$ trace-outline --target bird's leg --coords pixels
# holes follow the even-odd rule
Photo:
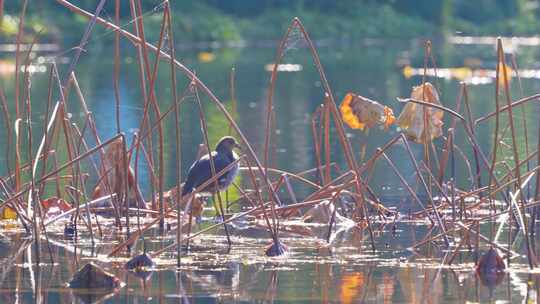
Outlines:
[[[229,212],[230,207],[229,196],[229,192],[228,188],[225,192],[226,210],[225,208],[225,210],[228,214]]]
[[[202,211],[201,214],[196,216],[195,219],[195,221],[197,225],[201,224],[202,220]],[[201,198],[203,202],[203,207],[206,204],[208,204],[208,198],[206,197],[202,197],[204,198]]]
[[[219,212],[220,210],[219,214],[221,215],[221,220],[224,226],[225,234],[226,232],[227,241],[229,249],[232,245],[229,232],[227,226],[225,222],[225,211],[224,211],[220,193],[218,189],[216,189],[216,194],[218,199],[217,204],[218,202]]]
[[[193,195],[188,201],[186,205],[184,210],[184,214],[189,210],[188,224],[188,228],[187,235],[188,239],[186,243],[186,252],[189,252],[190,244],[189,238],[191,234],[192,223],[193,213],[192,202],[194,198]],[[178,229],[182,229],[182,227],[178,227]]]
[[[216,199],[216,194],[217,192],[213,193],[212,194],[212,201],[215,212],[214,221],[217,222],[221,222],[221,216],[220,211],[218,207],[218,203]]]

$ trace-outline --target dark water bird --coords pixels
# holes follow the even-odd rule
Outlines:
[[[217,174],[222,170],[238,159],[238,155],[232,150],[240,147],[233,136],[225,136],[220,139],[216,146],[215,151],[212,152],[203,156],[192,164],[188,172],[187,178],[182,190],[182,196],[187,195],[212,177],[212,173],[210,157],[211,154],[215,168],[215,173]],[[238,173],[239,169],[239,163],[237,163],[217,179],[218,191],[222,191],[228,188],[234,180]],[[212,183],[199,192],[203,195],[211,195],[216,192],[215,185],[216,184]]]

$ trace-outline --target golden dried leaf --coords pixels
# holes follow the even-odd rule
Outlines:
[[[371,128],[378,124],[383,124],[387,129],[395,120],[392,109],[388,107],[384,106],[377,102],[356,94],[348,93],[344,98],[340,106],[340,113],[341,111],[343,121],[351,128],[364,130],[365,127]]]
[[[11,208],[6,206],[1,212],[0,215],[0,219],[17,219],[17,215],[16,211]]]
[[[442,110],[431,107],[424,106],[416,103],[410,102],[405,105],[397,120],[397,124],[408,138],[420,144],[424,144],[426,140],[430,141],[441,136],[442,134],[443,117],[444,113]],[[437,91],[431,83],[427,82],[424,84],[419,86],[413,87],[411,94],[412,99],[418,100],[439,105],[441,105]],[[424,134],[425,130],[424,126],[427,126],[427,134]]]

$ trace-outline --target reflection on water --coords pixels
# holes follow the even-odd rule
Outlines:
[[[449,43],[455,44],[472,45],[482,45],[495,46],[496,42],[499,37],[491,36],[484,36],[480,37],[472,36],[452,36],[447,38]],[[540,37],[501,37],[504,42],[503,49],[515,49],[511,46],[536,46],[540,45]]]
[[[320,48],[320,56],[337,101],[348,92],[354,92],[380,102],[399,113],[403,105],[396,101],[396,97],[409,96],[411,87],[421,82],[421,69],[403,68],[404,65],[422,67],[424,49],[421,43],[392,41],[385,45],[338,45]],[[289,49],[283,61],[283,67],[301,67],[301,71],[291,73],[279,72],[275,94],[276,130],[272,137],[271,163],[278,168],[297,172],[316,167],[311,131],[311,116],[325,96],[317,72],[306,49]],[[195,70],[197,74],[231,110],[230,69],[235,68],[236,121],[260,155],[263,145],[267,90],[270,75],[264,66],[275,57],[275,49],[243,48],[239,49],[217,49],[212,52],[213,60],[201,62],[197,51],[179,50],[178,57]],[[76,70],[86,101],[95,118],[102,139],[110,137],[115,133],[115,103],[113,85],[113,64],[110,55],[113,50],[106,46],[94,46],[87,50]],[[493,72],[496,66],[492,47],[448,45],[433,45],[439,68],[437,75],[455,74],[459,75],[432,81],[439,88],[442,105],[454,108],[458,91],[458,82],[470,76],[475,80],[476,71],[484,70]],[[122,50],[120,86],[120,113],[122,130],[127,133],[130,145],[133,133],[138,130],[143,111],[135,51],[126,45]],[[186,172],[197,152],[197,145],[203,141],[194,98],[187,98],[181,103],[182,173]],[[526,96],[538,91],[536,64],[534,50],[527,49],[516,56],[522,80],[523,94],[519,89],[517,80],[512,82],[513,96]],[[398,133],[394,127],[387,132],[374,128],[368,134],[348,129],[348,135],[359,160],[361,155],[371,155],[376,149]],[[36,142],[40,137],[46,106],[41,93],[47,90],[47,74],[32,75],[32,109],[34,116]],[[483,81],[471,81],[480,84],[468,87],[473,116],[477,117],[493,111],[493,83],[485,85]],[[384,163],[379,163],[371,179],[372,188],[382,195],[396,196],[402,193],[400,182]],[[171,93],[168,68],[161,68],[158,73],[157,88],[158,99],[165,110],[170,103]],[[166,142],[165,156],[167,189],[175,183],[175,165],[177,158],[173,145]],[[208,119],[214,123],[217,136],[228,132],[224,117],[209,103],[203,100]],[[401,147],[395,146],[388,153],[408,180],[414,179],[409,163],[400,161],[405,155]],[[492,124],[486,123],[478,127],[477,132],[480,143],[486,151],[490,151]],[[468,167],[459,160],[456,167],[458,186],[469,186]],[[532,131],[537,128],[535,119],[538,109],[533,102],[525,105],[525,116],[529,118],[527,128]],[[342,167],[347,167],[337,138],[330,138],[334,153],[331,157]],[[67,109],[82,125],[83,119],[78,101],[74,97],[68,101]],[[10,75],[3,77],[3,86],[8,100],[14,99],[13,80]],[[465,61],[474,61],[478,67],[464,72],[447,67],[462,66]],[[165,134],[174,135],[174,120],[171,115],[165,122]],[[467,146],[462,131],[459,127],[455,142],[461,146]],[[523,147],[523,125],[517,124],[518,144]],[[146,166],[141,160],[141,177],[143,187],[149,183],[144,182],[147,177]],[[5,146],[6,135],[4,127],[0,131],[0,145]],[[180,79],[177,87],[183,89],[188,83],[188,79]],[[413,143],[413,148],[418,156],[422,155],[422,147]],[[529,132],[529,142],[535,142],[536,132]],[[6,174],[6,166],[0,166],[0,174]],[[36,58],[50,58],[48,53]],[[436,146],[441,148],[442,142],[436,141]],[[520,153],[522,158],[526,151],[522,149]],[[413,69],[413,73],[401,73]],[[450,122],[446,116],[445,126]],[[94,143],[90,137],[87,144]],[[6,155],[0,155],[1,162]],[[462,151],[470,156],[470,151]],[[146,194],[150,189],[142,189]],[[60,64],[61,69],[68,65]]]
[[[406,247],[425,236],[427,227],[400,223],[398,237],[387,232],[377,237],[379,252],[371,253],[365,231],[343,231],[335,236],[336,247],[322,249],[320,239],[305,237],[290,243],[291,253],[287,258],[264,258],[263,251],[268,239],[236,237],[231,254],[224,253],[225,239],[218,234],[205,237],[203,242],[194,242],[192,251],[182,259],[183,267],[177,272],[172,252],[157,260],[157,268],[150,277],[141,278],[123,269],[124,257],[109,263],[107,267],[127,285],[114,293],[88,296],[75,293],[63,286],[91,255],[103,260],[111,245],[105,241],[94,248],[86,242],[72,243],[62,238],[62,231],[51,231],[51,253],[56,262],[51,265],[47,245],[42,241],[41,267],[34,266],[36,258],[29,241],[21,237],[21,231],[5,231],[6,235],[0,234],[0,303],[33,302],[41,298],[51,303],[92,302],[157,302],[185,303],[313,301],[355,303],[425,303],[506,301],[510,302],[535,300],[539,286],[539,275],[526,273],[524,264],[513,264],[497,288],[485,287],[472,270],[471,253],[465,250],[455,257],[455,268],[439,267],[439,261],[425,259],[422,252],[407,251]],[[395,41],[368,46],[351,44],[333,45],[318,50],[337,101],[352,91],[398,110],[403,106],[394,99],[409,95],[411,86],[419,84],[422,78],[413,72],[408,79],[401,73],[404,63],[416,67],[422,66],[424,51],[420,42]],[[235,67],[236,99],[234,117],[259,154],[263,146],[269,76],[265,65],[274,59],[275,49],[242,48],[238,49],[219,49],[207,54],[178,49],[177,56],[198,75],[232,111],[233,105],[229,85],[230,68]],[[324,97],[318,74],[306,50],[299,48],[287,52],[283,62],[284,67],[299,69],[293,73],[280,73],[274,98],[276,131],[273,135],[271,162],[274,167],[294,172],[310,169],[316,166],[311,133],[311,116]],[[87,50],[76,69],[78,79],[90,109],[94,114],[101,137],[107,139],[115,133],[112,49],[106,45],[94,46]],[[143,114],[135,50],[127,45],[121,51],[120,105],[121,127],[131,141]],[[167,189],[176,183],[175,165],[180,157],[183,175],[197,153],[198,145],[203,142],[196,104],[192,97],[181,103],[182,155],[176,155],[172,140],[166,144],[164,159]],[[494,70],[496,64],[492,46],[462,46],[454,44],[443,44],[432,47],[440,68],[461,66],[472,58],[484,69]],[[413,209],[399,180],[384,163],[377,163],[370,181],[372,188],[390,204],[407,211]],[[395,128],[385,132],[373,127],[368,134],[348,129],[348,134],[358,158],[364,146],[368,155],[398,133]],[[40,138],[46,108],[47,74],[32,75],[32,101],[36,139]],[[469,86],[469,97],[474,118],[494,111],[492,83]],[[219,112],[204,100],[211,142],[228,132],[228,126]],[[440,90],[442,104],[454,109],[459,77],[450,77],[433,81]],[[397,145],[387,152],[406,179],[414,184],[415,176],[403,148]],[[170,104],[171,92],[168,68],[159,69],[157,83],[157,99],[164,108]],[[517,56],[519,68],[534,70],[538,50],[521,48]],[[540,90],[540,83],[534,78],[522,77],[523,93],[513,84],[513,96],[529,95]],[[489,152],[493,125],[486,122],[477,128],[478,139],[484,150]],[[538,106],[531,102],[524,107],[530,130],[537,129]],[[173,240],[150,233],[145,239],[149,248],[159,248]],[[458,185],[469,186],[468,167],[459,161],[456,168]],[[8,101],[14,98],[14,80],[8,75],[1,79]],[[337,138],[332,138],[332,159],[346,168]],[[68,98],[67,108],[74,119],[83,120],[78,103]],[[141,183],[145,197],[149,198],[148,177],[141,160]],[[164,125],[166,136],[173,136],[175,127],[171,118]],[[523,125],[517,128],[519,146],[524,146]],[[456,145],[466,146],[464,136],[457,130]],[[0,146],[6,146],[6,135],[4,127],[0,131]],[[4,155],[0,155],[0,176],[5,174]],[[422,146],[411,144],[419,159],[422,154]],[[178,88],[186,87],[190,80],[180,79]],[[296,192],[300,200],[308,192],[300,190]],[[529,134],[529,142],[536,142],[536,135]],[[442,144],[438,141],[434,144],[439,150]],[[503,157],[509,153],[502,147]],[[141,251],[141,243],[133,248]],[[525,148],[519,150],[522,159]]]
[[[12,244],[3,239],[0,243],[0,287],[0,302],[5,303],[27,303],[41,300],[45,303],[115,303],[119,301],[159,303],[186,303],[186,301],[199,303],[300,302],[312,301],[352,303],[432,303],[505,301],[512,302],[535,301],[540,284],[540,275],[535,273],[527,274],[526,265],[514,264],[495,286],[486,285],[478,279],[470,263],[455,264],[451,267],[440,268],[437,261],[430,261],[420,256],[412,256],[404,251],[384,247],[376,254],[372,254],[367,243],[363,243],[359,246],[333,247],[325,253],[319,252],[320,240],[309,238],[300,241],[285,238],[284,242],[291,245],[291,254],[286,258],[268,258],[263,256],[264,243],[252,238],[234,238],[235,245],[229,254],[220,249],[226,248],[226,237],[216,235],[194,242],[192,251],[182,257],[182,267],[177,270],[172,252],[158,259],[153,271],[144,276],[124,270],[123,264],[128,258],[117,258],[107,263],[104,255],[111,247],[107,238],[93,250],[88,242],[73,243],[62,240],[61,231],[51,231],[51,253],[55,260],[54,264],[50,264],[49,253],[42,251],[40,267],[36,267],[35,256],[31,250],[30,241],[19,237],[18,231],[3,229]],[[104,266],[124,283],[119,289],[100,292],[70,289],[65,286],[77,269],[89,261],[89,256]],[[174,237],[156,238],[156,233],[146,235],[149,248],[157,248],[172,241]],[[464,250],[455,260],[466,259],[472,255]],[[393,237],[389,234],[380,237],[382,243]],[[402,235],[400,242],[406,243],[412,240]],[[40,246],[47,246],[44,240]],[[413,227],[402,227],[406,230]]]
[[[387,105],[399,113],[403,105],[397,102],[395,98],[409,95],[411,86],[418,84],[422,78],[414,73],[405,77],[400,73],[402,63],[407,62],[414,66],[421,66],[423,61],[423,49],[421,43],[394,42],[383,45],[372,45],[366,48],[360,45],[339,45],[319,49],[320,57],[337,100],[341,100],[346,93],[352,91]],[[311,116],[324,97],[318,74],[309,57],[307,50],[301,48],[288,51],[284,59],[285,66],[301,66],[303,70],[292,73],[279,73],[275,97],[276,129],[273,139],[271,160],[275,167],[296,172],[316,167],[311,131]],[[178,52],[178,57],[196,71],[198,75],[231,110],[232,105],[229,84],[230,68],[235,67],[235,86],[237,105],[236,120],[258,153],[263,148],[267,89],[270,75],[265,69],[265,64],[273,61],[274,49],[256,49],[244,48],[215,50],[212,54],[216,58],[208,62],[200,62],[196,51],[183,50]],[[115,120],[112,59],[108,56],[113,50],[105,46],[88,48],[76,70],[86,101],[94,115],[101,136],[106,139],[115,133]],[[120,106],[121,126],[131,142],[132,133],[137,131],[142,115],[142,101],[134,49],[126,46],[122,51],[120,86]],[[187,98],[182,104],[182,170],[184,174],[197,152],[196,145],[203,142],[199,125],[196,105],[193,98]],[[489,69],[494,69],[494,53],[490,47],[472,51],[464,47],[434,44],[433,51],[438,56],[439,74],[448,66],[458,66],[472,57]],[[365,147],[365,155],[371,155],[375,149],[397,134],[396,128],[385,132],[375,129],[366,134],[349,129],[348,135],[360,160],[360,153]],[[32,96],[36,139],[40,137],[47,104],[39,98],[47,86],[47,74],[35,74],[32,78]],[[471,86],[468,91],[473,115],[477,117],[494,110],[494,104],[490,101],[493,94],[492,84]],[[382,194],[384,189],[392,195],[400,194],[394,191],[402,186],[394,174],[382,163],[378,165],[371,180],[374,189]],[[458,91],[458,76],[434,83],[440,88],[442,104],[453,109]],[[157,88],[158,99],[165,109],[170,102],[170,84],[168,68],[161,68],[158,73]],[[175,163],[177,158],[174,147],[168,143],[165,152],[166,180],[170,188],[175,182]],[[413,178],[408,163],[398,161],[405,155],[397,145],[389,152],[407,178]],[[482,124],[477,131],[480,142],[488,152],[491,138],[482,134],[491,134],[491,124]],[[517,55],[518,66],[525,69],[534,65],[534,51]],[[522,83],[524,94],[537,91],[539,84],[534,78],[526,78],[528,74],[524,72]],[[458,183],[464,186],[469,184],[466,168],[462,161],[457,163]],[[223,124],[224,118],[209,103],[205,103],[208,119]],[[331,138],[335,153],[332,157],[344,167],[346,161],[340,151],[337,138]],[[8,76],[3,81],[8,100],[14,99],[13,80]],[[69,112],[83,120],[78,102],[75,98],[67,104]],[[174,121],[171,116],[165,123],[165,133],[174,135]],[[533,118],[537,112],[536,106],[531,103],[526,105],[526,116]],[[0,144],[5,145],[6,135],[4,127],[0,132]],[[462,145],[465,139],[458,129],[457,144]],[[536,129],[535,120],[529,119],[528,130]],[[185,78],[177,85],[183,89],[188,82]],[[421,155],[421,147],[413,144],[413,148]],[[535,134],[529,134],[529,141],[535,142]],[[0,174],[5,174],[6,166],[0,166]],[[142,169],[140,179],[149,178]],[[520,97],[516,82],[514,95]],[[522,135],[523,126],[519,125],[517,132]],[[228,126],[217,127],[227,131]],[[518,143],[524,139],[520,134]],[[146,166],[141,161],[141,169]]]

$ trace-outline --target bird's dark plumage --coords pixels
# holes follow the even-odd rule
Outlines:
[[[182,190],[182,196],[189,194],[199,186],[212,177],[211,163],[209,154],[208,153],[192,164],[188,172],[187,178]],[[238,158],[237,154],[232,150],[236,147],[239,147],[234,137],[228,136],[224,136],[218,143],[215,150],[211,154],[215,168],[215,173],[217,174],[233,162]],[[218,178],[218,187],[219,191],[225,190],[231,184],[238,173],[239,167],[238,163]],[[204,189],[201,193],[214,193],[214,183],[212,183]]]

